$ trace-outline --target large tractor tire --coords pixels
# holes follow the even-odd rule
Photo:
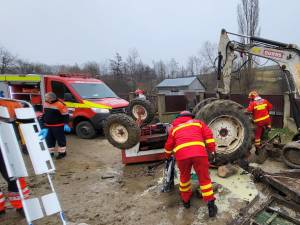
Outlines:
[[[134,146],[139,142],[141,130],[140,129],[132,118],[125,114],[113,114],[108,117],[106,122],[104,126],[104,133],[107,139],[111,144],[117,148],[122,149],[128,149]]]
[[[192,111],[192,112],[195,116],[199,110],[205,106],[205,105],[210,103],[216,100],[218,100],[218,98],[214,97],[210,97],[212,98],[207,98],[201,101],[196,105]]]
[[[295,169],[300,169],[300,143],[296,142],[289,142],[283,147],[282,158],[283,162],[288,166]]]
[[[217,146],[216,150],[217,154],[216,165],[221,165],[241,159],[244,155],[250,151],[254,138],[254,125],[248,113],[246,113],[243,107],[239,104],[230,100],[216,100],[206,105],[196,114],[196,118],[202,120],[212,129],[215,140]]]
[[[136,98],[136,99],[131,100],[129,104],[129,115],[135,120],[137,120],[139,118],[139,114],[144,124],[149,124],[153,119],[155,115],[155,111],[153,106],[150,101],[143,99]]]

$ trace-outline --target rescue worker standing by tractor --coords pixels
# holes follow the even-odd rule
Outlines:
[[[271,129],[271,119],[269,113],[272,108],[272,104],[268,101],[267,100],[260,97],[256,91],[251,91],[248,97],[250,100],[249,106],[247,107],[247,111],[251,113],[252,115],[253,120],[256,125],[255,136],[255,140],[256,154],[259,154],[259,150],[261,145],[261,140],[265,131]]]
[[[64,132],[71,132],[71,128],[68,125],[69,117],[68,110],[63,102],[59,101],[56,96],[54,92],[48,92],[45,96],[44,112],[42,116],[41,122],[41,126],[44,127],[39,135],[43,138],[41,139],[46,138],[46,142],[52,157],[54,156],[56,143],[57,141],[58,147],[58,155],[55,159],[61,159],[65,157],[67,153],[66,152],[66,137]]]
[[[2,176],[7,183],[8,189],[8,199],[12,207],[16,209],[18,213],[20,213],[23,217],[24,215],[23,208],[16,181],[14,180],[10,180],[7,171],[6,167],[1,150],[0,148],[0,172]],[[14,120],[15,118],[15,111],[13,111],[17,108],[21,108],[22,107],[21,103],[18,102],[1,99],[0,100],[0,106],[5,107],[6,107],[9,113],[11,119]],[[29,198],[30,191],[27,187],[26,182],[24,178],[20,178],[19,180],[23,195],[25,199]],[[5,213],[5,198],[4,193],[0,191],[0,215],[6,214]],[[20,131],[19,130],[16,126],[16,131]],[[19,138],[21,134],[16,132],[19,136]]]
[[[216,146],[212,132],[208,126],[203,122],[194,118],[194,115],[188,111],[182,111],[172,123],[172,127],[169,132],[169,136],[165,145],[165,150],[166,158],[170,158],[173,152],[180,172],[180,183],[179,188],[184,207],[189,209],[190,205],[190,199],[192,195],[191,180],[191,168],[193,167],[197,175],[203,200],[208,204],[209,217],[214,217],[217,213],[217,207],[215,204],[215,199],[212,184],[209,173],[209,163],[207,149],[215,159],[215,150]]]

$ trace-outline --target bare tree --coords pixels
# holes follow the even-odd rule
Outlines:
[[[216,43],[212,43],[208,41],[206,41],[202,46],[199,52],[200,61],[201,63],[200,67],[201,67],[199,72],[202,73],[209,73],[214,71],[214,66],[215,60],[217,56],[217,47]]]
[[[112,59],[108,60],[110,61],[110,68],[112,72],[113,75],[117,78],[122,78],[123,74],[124,66],[124,62],[123,64],[122,58],[119,53],[116,53],[115,58],[116,59]]]
[[[245,35],[252,36],[258,35],[260,33],[259,24],[259,1],[257,0],[241,0],[241,1],[240,5],[239,3],[237,7],[238,18],[237,16],[239,31],[240,33]],[[245,39],[243,38],[242,37],[242,41],[247,44]]]
[[[14,56],[8,51],[4,48],[2,48],[4,47],[0,48],[0,74],[4,74],[5,73],[10,69],[13,69],[10,67],[14,67],[15,66],[14,63],[16,56]]]
[[[166,70],[167,70],[165,63],[161,60],[160,60],[157,62],[153,61],[153,68],[157,77],[159,81],[163,80],[166,76],[167,72]]]
[[[131,49],[129,52],[129,54],[126,60],[126,65],[128,73],[133,80],[134,78],[134,76],[136,72],[137,68],[138,61],[140,61],[138,51],[135,49]]]
[[[179,66],[177,61],[173,58],[172,58],[167,65],[168,71],[168,73],[171,78],[176,78],[178,76],[179,72]]]
[[[237,9],[237,15],[238,13],[237,20],[239,29],[239,33],[249,36],[258,36],[260,32],[259,23],[259,1],[257,0],[241,0],[240,4],[238,4]],[[245,75],[245,79],[247,88],[250,88],[251,83],[253,83],[254,76],[250,76],[252,75],[252,69],[253,65],[252,58],[250,55],[246,60],[248,60],[247,66],[248,72],[249,73]],[[241,41],[245,44],[251,44],[249,39],[241,38]]]
[[[34,65],[32,63],[19,59],[17,60],[16,61],[16,67],[18,68],[17,71],[18,73],[23,74],[30,74],[34,73]]]
[[[187,67],[186,65],[186,70],[188,75],[198,75],[200,74],[201,66],[201,59],[199,57],[195,56],[191,56],[188,58]]]
[[[96,62],[88,62],[86,63],[85,63],[83,67],[83,71],[90,74],[94,77],[95,77],[100,75],[100,67],[98,63]]]
[[[82,71],[80,67],[76,62],[74,65],[59,65],[58,73],[81,73]]]

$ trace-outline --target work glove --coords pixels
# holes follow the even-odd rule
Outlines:
[[[64,132],[70,133],[71,132],[71,128],[66,124],[64,126]]]
[[[43,140],[47,137],[48,133],[48,129],[46,128],[44,128],[39,132],[38,137],[41,139],[39,140]]]

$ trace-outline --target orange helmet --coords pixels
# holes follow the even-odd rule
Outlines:
[[[248,96],[248,98],[253,99],[257,97],[258,95],[257,91],[253,90],[255,91],[251,91]]]

